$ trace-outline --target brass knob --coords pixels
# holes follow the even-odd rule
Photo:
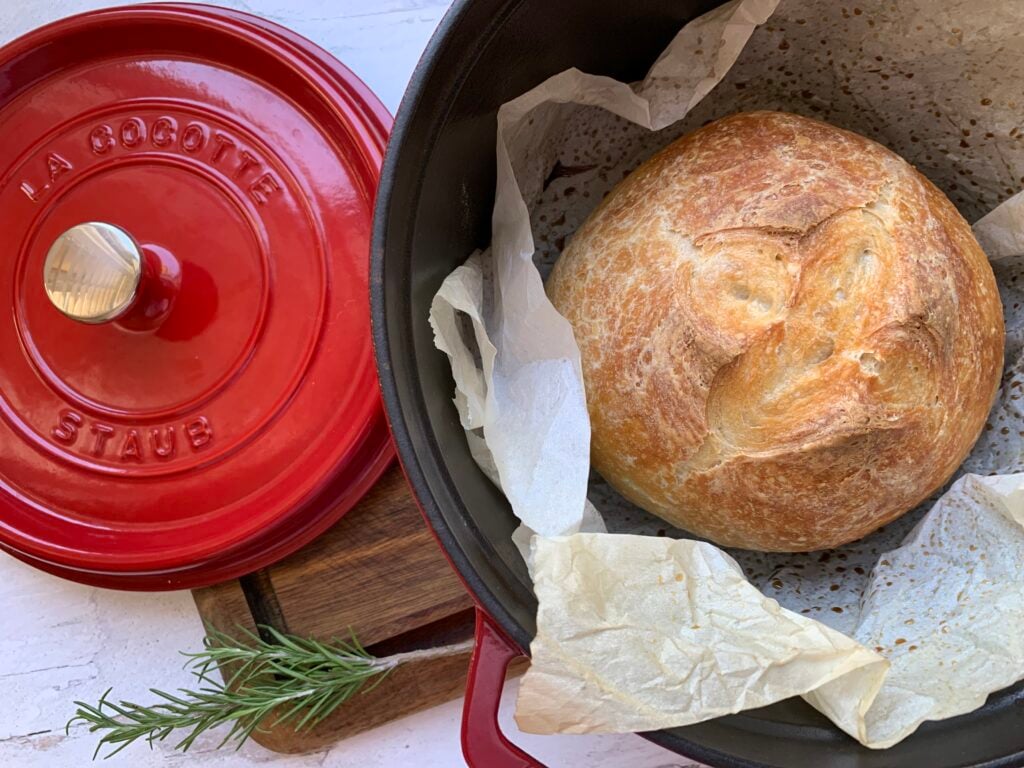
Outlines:
[[[136,298],[143,272],[143,253],[138,244],[123,230],[111,224],[100,222],[89,222],[74,226],[58,237],[48,251],[44,267],[44,283],[47,296],[56,308],[70,318],[84,323],[97,324],[113,320],[126,311]]]

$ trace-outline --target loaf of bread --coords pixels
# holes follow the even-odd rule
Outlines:
[[[679,527],[725,546],[772,551],[806,551],[836,546],[864,536],[909,510],[943,484],[962,462],[983,427],[1001,377],[1004,337],[1001,303],[992,271],[970,228],[946,197],[904,160],[871,140],[817,121],[783,113],[757,112],[729,116],[681,138],[646,162],[614,189],[581,227],[555,266],[546,288],[555,307],[570,321],[579,345],[592,430],[592,465],[622,496]]]

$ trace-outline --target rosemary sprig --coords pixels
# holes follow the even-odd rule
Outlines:
[[[171,733],[187,731],[174,748],[187,751],[201,733],[218,726],[231,724],[218,747],[234,741],[239,748],[265,721],[271,725],[291,724],[298,730],[312,727],[362,690],[370,690],[402,663],[466,652],[471,642],[377,658],[368,653],[354,636],[347,642],[335,640],[328,644],[279,632],[271,627],[261,627],[270,640],[241,628],[245,640],[241,641],[209,627],[201,652],[183,654],[198,685],[196,689],[179,689],[176,694],[150,688],[159,701],[149,705],[109,699],[109,688],[95,705],[75,700],[77,711],[66,727],[67,731],[78,720],[88,724],[90,733],[103,732],[93,756],[94,760],[106,744],[113,749],[104,756],[109,758],[137,740],[144,739],[150,744],[165,740]],[[217,669],[233,670],[226,683],[220,682]]]

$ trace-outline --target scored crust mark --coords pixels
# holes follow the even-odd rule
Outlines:
[[[859,366],[862,353],[875,355],[876,380],[881,372],[869,335],[870,329],[886,323],[902,324],[906,319],[890,315],[896,308],[870,302],[875,293],[893,293],[892,279],[899,274],[884,220],[867,219],[863,206],[829,215],[793,245],[797,270],[792,298],[774,333],[763,333],[718,373],[708,401],[709,419],[733,451],[779,450],[802,446],[820,432],[820,425],[800,412],[807,404],[816,408],[815,391],[825,386],[838,397],[827,415],[832,423],[829,439],[874,428],[871,410],[876,401],[861,390],[872,381],[852,375],[851,366]],[[747,420],[743,429],[733,429],[731,415],[737,413],[737,400],[747,396],[748,382],[758,375],[763,384],[754,410],[755,420]],[[778,428],[786,422],[792,426],[788,434]]]
[[[675,524],[726,545],[771,550],[798,550],[834,546],[866,534],[920,502],[956,469],[981,429],[998,383],[1002,352],[1002,317],[991,269],[963,219],[936,189],[901,159],[869,140],[811,120],[777,113],[747,113],[724,119],[677,141],[636,170],[591,215],[556,265],[547,285],[552,301],[573,326],[580,349],[593,431],[593,464],[624,496]]]

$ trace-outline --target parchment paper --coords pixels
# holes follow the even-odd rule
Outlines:
[[[976,234],[992,260],[1007,313],[1007,368],[989,424],[951,489],[934,506],[927,504],[864,540],[830,552],[789,555],[733,551],[732,558],[632,506],[589,471],[589,429],[576,346],[568,325],[545,299],[542,277],[598,200],[641,161],[678,136],[712,119],[743,109],[781,109],[823,119],[879,140],[917,165],[973,220],[1024,184],[1024,96],[1024,6],[990,0],[885,3],[874,0],[844,7],[829,0],[781,0],[737,0],[687,25],[635,88],[570,69],[503,107],[499,114],[497,190],[492,250],[476,255],[447,280],[431,309],[438,345],[452,356],[458,406],[474,456],[506,494],[524,525],[514,537],[527,552],[540,604],[532,666],[521,687],[517,718],[522,728],[539,732],[630,731],[682,725],[799,694],[869,747],[889,747],[923,723],[974,709],[991,693],[1024,676],[1024,593],[1021,495],[1024,416],[1017,402],[1024,391],[1024,317],[1018,279],[1024,267],[1024,195],[1005,202],[976,223]]]

